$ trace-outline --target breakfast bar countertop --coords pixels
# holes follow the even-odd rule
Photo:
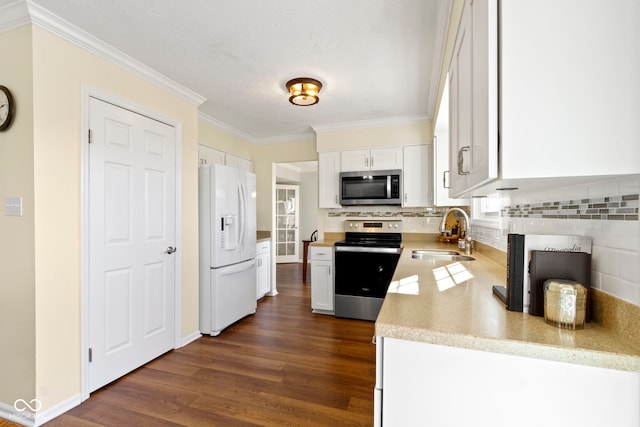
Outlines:
[[[405,241],[402,255],[375,325],[375,332],[377,336],[554,361],[627,371],[640,372],[640,348],[627,342],[617,335],[593,322],[588,322],[582,330],[561,329],[545,323],[543,318],[506,310],[505,304],[492,294],[492,285],[506,285],[505,268],[477,251],[473,253],[474,261],[453,261],[412,259],[412,249],[427,249],[457,250],[456,246],[438,243],[434,240],[424,241]]]

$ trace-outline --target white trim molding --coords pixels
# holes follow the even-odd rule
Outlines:
[[[24,399],[17,399],[13,407],[4,403],[0,402],[0,417],[15,423],[29,427],[35,427],[40,426],[55,418],[73,408],[77,406],[81,403],[81,398],[79,394],[43,411],[35,410],[35,412],[24,410],[18,410],[29,406],[31,410],[33,402],[41,403],[36,398],[27,403]],[[20,400],[24,403],[17,404]]]
[[[185,346],[193,342],[202,337],[202,335],[200,331],[195,331],[188,335],[183,338],[182,338],[180,347],[184,347]],[[175,347],[178,348],[180,348],[179,347]]]
[[[150,83],[165,89],[195,106],[199,106],[206,101],[206,98],[169,78],[127,55],[88,33],[29,0],[19,0],[0,9],[0,32],[15,28],[24,25],[32,24],[44,29],[60,37],[137,76]]]
[[[311,126],[315,133],[327,131],[347,130],[371,128],[387,126],[396,126],[407,125],[425,122],[427,122],[431,119],[425,116],[419,117],[397,117],[381,119],[375,119],[349,122],[345,122],[330,124],[320,124]]]
[[[309,132],[301,134],[260,138],[256,138],[233,127],[203,112],[199,112],[199,120],[204,122],[213,127],[238,138],[250,144],[271,144],[293,142],[298,142],[311,140],[315,140],[315,133]]]
[[[238,138],[246,142],[251,142],[253,139],[253,137],[223,122],[205,113],[200,111],[198,116],[200,120],[215,128]]]
[[[0,32],[8,31],[31,23],[27,2],[20,0],[0,8]]]

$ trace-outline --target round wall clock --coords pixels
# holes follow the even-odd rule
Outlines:
[[[8,129],[11,124],[14,113],[14,104],[13,99],[11,93],[7,87],[0,85],[0,132]]]

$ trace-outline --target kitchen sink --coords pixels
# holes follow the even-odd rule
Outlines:
[[[417,259],[422,259],[427,260],[431,259],[434,260],[457,261],[472,261],[476,259],[471,256],[467,255],[463,255],[456,251],[442,250],[412,250],[412,258]]]

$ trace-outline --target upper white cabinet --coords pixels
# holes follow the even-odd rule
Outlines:
[[[222,164],[249,172],[253,172],[253,162],[247,159],[242,158],[202,144],[198,144],[199,166],[210,164]]]
[[[507,187],[528,188],[532,185],[555,185],[592,181],[601,177],[640,173],[640,120],[640,86],[637,82],[640,72],[640,29],[640,3],[636,0],[618,0],[614,8],[607,2],[562,1],[544,0],[532,2],[502,1],[498,13],[497,0],[475,0],[465,5],[451,64],[451,166],[461,184],[455,187],[456,193],[479,195]],[[494,165],[499,165],[499,179],[474,190],[487,180],[492,180]],[[471,52],[471,89],[467,77],[469,49]],[[471,130],[465,128],[465,122],[471,117]],[[499,152],[497,146],[497,133],[501,136]],[[485,164],[487,172],[475,169]],[[497,122],[498,93],[500,109]],[[470,114],[466,109],[471,101]]]
[[[225,164],[225,152],[203,145],[198,145],[199,161],[199,166],[210,164]]]
[[[242,158],[237,156],[226,153],[225,160],[225,165],[242,170],[246,172],[253,172],[253,162],[247,159]]]
[[[433,145],[425,145],[407,146],[403,147],[403,190],[404,192],[402,204],[403,207],[424,207],[433,206],[433,175],[432,171],[433,159]]]
[[[318,155],[318,184],[319,208],[340,208],[339,191],[340,156],[340,152],[320,152]]]
[[[436,206],[453,206],[468,205],[468,199],[454,199],[449,196],[449,189],[451,185],[451,172],[449,162],[449,140],[450,136],[449,123],[449,83],[447,79],[444,89],[434,128],[433,149],[433,204]]]
[[[459,26],[449,74],[450,98],[450,190],[451,194],[458,194],[488,182],[498,177],[497,88],[497,0],[477,0],[465,3]]]
[[[461,198],[451,198],[449,195],[451,183],[451,172],[449,162],[449,146],[448,142],[449,134],[448,132],[437,133],[434,137],[433,146],[434,158],[433,167],[434,171],[433,178],[433,187],[434,191],[433,202],[434,206],[465,206],[469,204],[469,200]]]
[[[350,150],[341,151],[341,171],[345,172],[352,171],[383,170],[398,169],[402,168],[403,159],[402,155],[403,151],[400,145],[395,147],[386,147],[366,149]]]

